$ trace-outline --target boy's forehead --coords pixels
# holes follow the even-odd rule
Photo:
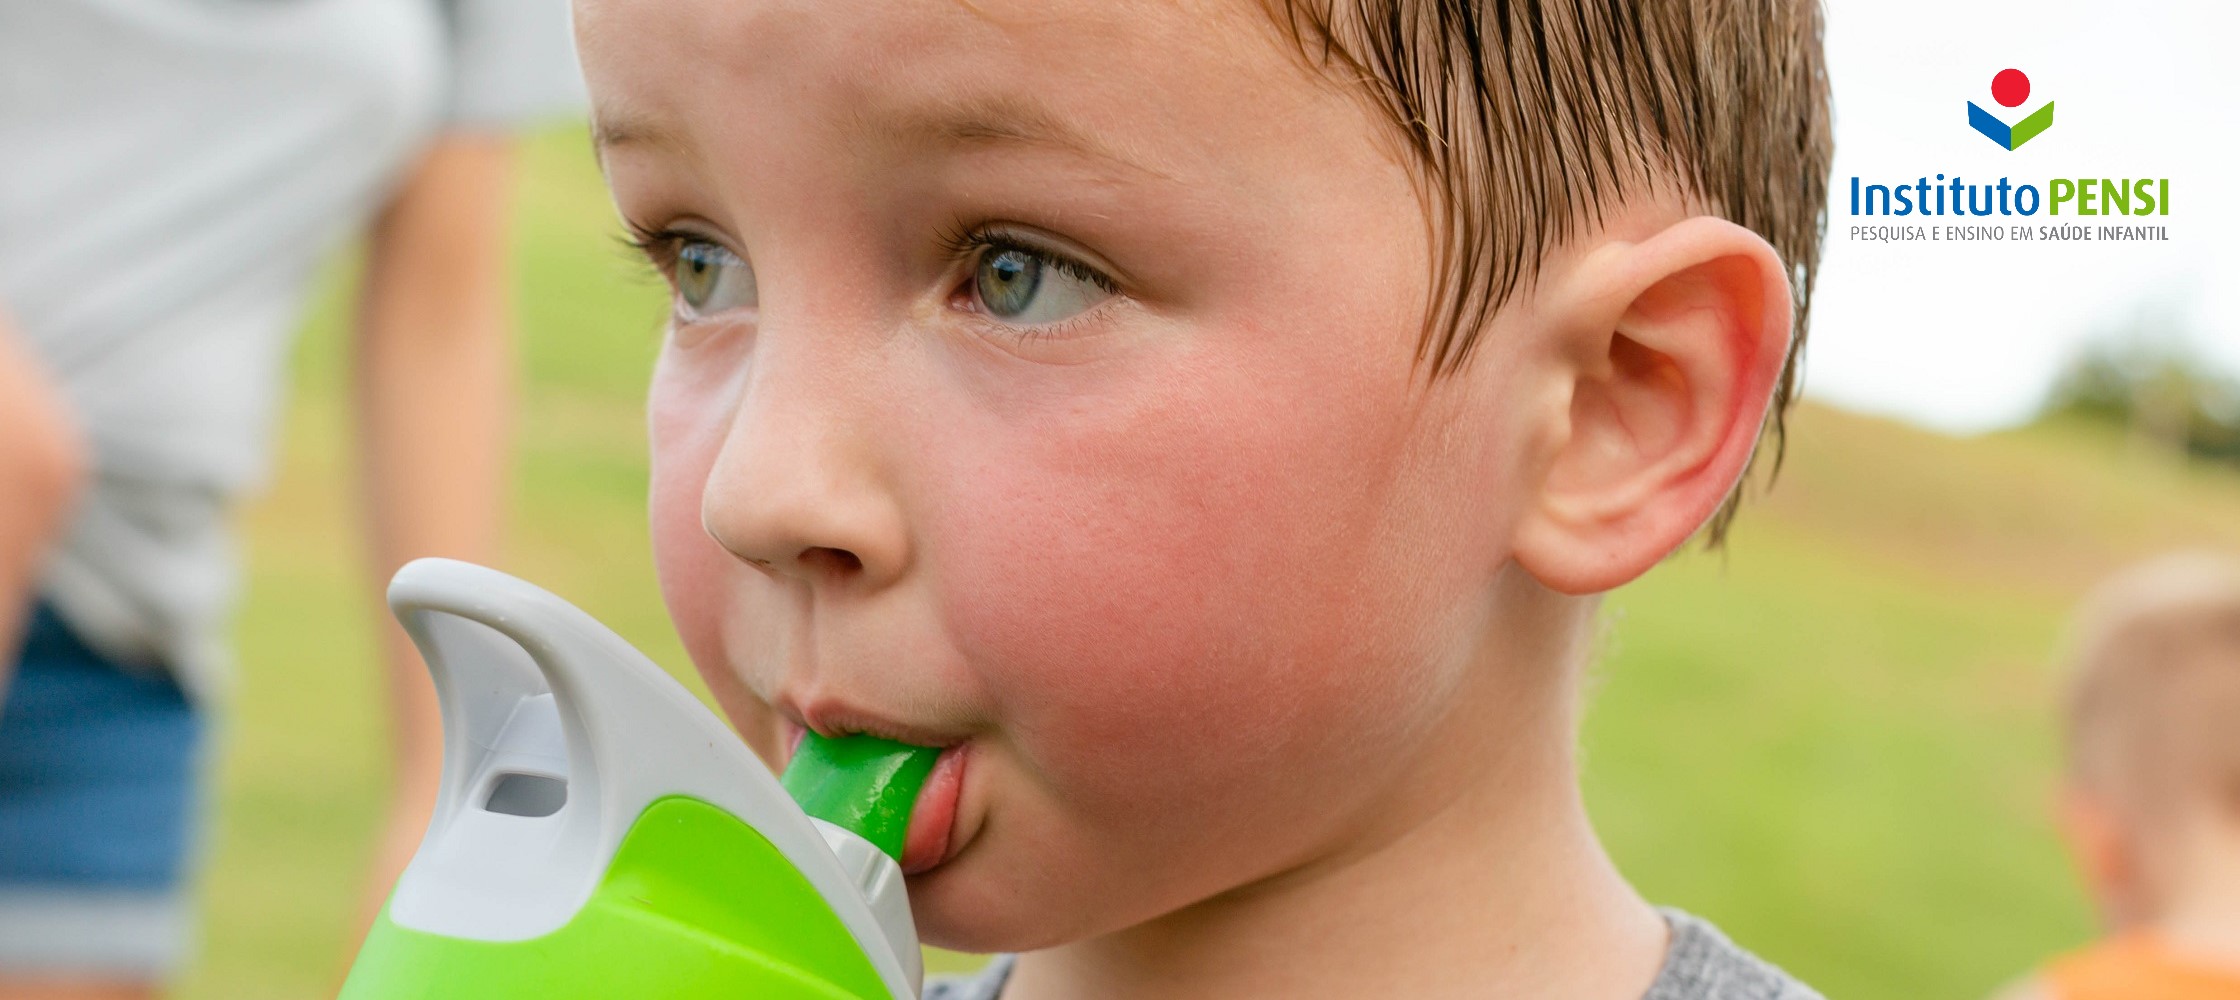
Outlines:
[[[574,0],[575,19],[584,42],[619,36],[654,34],[701,40],[707,50],[731,53],[744,62],[767,62],[807,50],[837,48],[875,60],[858,68],[875,71],[878,60],[948,48],[958,43],[1033,45],[1058,55],[1093,49],[1116,49],[1147,40],[1172,44],[1196,36],[1202,41],[1221,42],[1228,32],[1254,24],[1273,27],[1264,8],[1249,0],[804,0]]]
[[[635,143],[685,147],[712,112],[747,117],[781,100],[850,142],[919,149],[928,144],[1018,143],[1062,149],[1156,174],[1155,156],[1125,130],[1105,127],[1124,110],[1187,116],[1228,113],[1270,117],[1278,107],[1233,108],[1241,89],[1264,95],[1271,76],[1296,87],[1308,78],[1277,45],[1272,23],[1251,0],[1204,3],[1118,3],[1093,0],[902,0],[866,5],[782,0],[577,0],[577,35],[593,97],[594,134],[603,150]],[[1176,133],[1202,122],[1175,120]]]
[[[850,143],[886,146],[901,150],[986,143],[1010,143],[1063,150],[1129,170],[1158,174],[1140,159],[1069,122],[1044,104],[988,94],[933,94],[920,101],[891,101],[859,106],[851,113],[838,117],[837,123]],[[601,108],[593,123],[593,141],[601,152],[623,146],[644,145],[683,148],[690,143],[660,115],[638,111],[626,98]]]

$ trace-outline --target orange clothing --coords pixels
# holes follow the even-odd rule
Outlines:
[[[2046,969],[2045,980],[2053,1000],[2240,1000],[2240,966],[2224,966],[2174,953],[2149,934],[2124,935],[2054,960]]]

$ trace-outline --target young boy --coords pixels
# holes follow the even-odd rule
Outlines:
[[[2240,997],[2240,732],[2233,727],[2240,718],[2240,562],[2202,554],[2165,557],[2122,574],[2095,593],[2080,616],[2069,720],[2069,775],[2062,820],[2088,886],[2114,937],[2052,962],[2043,973],[2008,994],[2017,1000],[2183,1000]]]
[[[1723,514],[1768,422],[1790,398],[1796,330],[1817,255],[1830,138],[1816,8],[1800,2],[1264,5],[1248,1],[908,0],[859,7],[790,0],[579,0],[575,12],[601,159],[623,217],[674,288],[673,318],[651,392],[652,525],[664,592],[690,653],[738,727],[777,761],[792,734],[865,732],[946,749],[913,817],[903,864],[923,939],[948,948],[1018,954],[933,995],[1002,998],[1340,997],[1791,998],[1814,995],[1693,918],[1644,903],[1605,856],[1582,808],[1573,759],[1580,676],[1597,595],[1636,578]]]

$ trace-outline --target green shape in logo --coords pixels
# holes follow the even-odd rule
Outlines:
[[[2017,148],[2044,131],[2053,123],[2054,111],[2054,103],[2049,101],[2046,105],[2013,126],[2009,146],[2010,150]]]

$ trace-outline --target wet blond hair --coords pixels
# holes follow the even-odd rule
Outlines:
[[[1625,197],[1661,189],[1679,194],[1765,238],[1788,267],[1793,298],[1793,335],[1768,418],[1778,470],[1825,225],[1833,133],[1819,0],[1263,0],[1312,64],[1365,88],[1415,161],[1437,237],[1433,301],[1420,352],[1436,374],[1462,365],[1494,311],[1534,277],[1541,258]],[[1705,538],[1716,547],[1734,516],[1732,496],[1709,523]]]

